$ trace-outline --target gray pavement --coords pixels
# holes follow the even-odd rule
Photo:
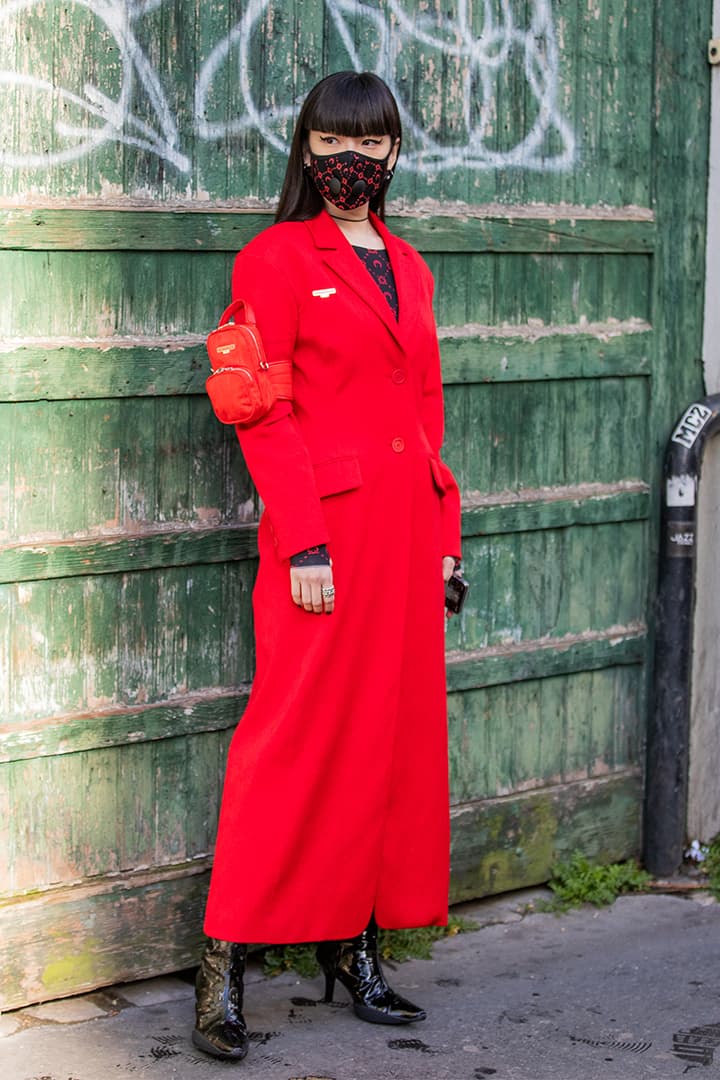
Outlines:
[[[704,893],[691,899],[660,895],[621,898],[609,909],[586,908],[563,915],[523,914],[528,892],[462,906],[458,912],[481,922],[482,929],[438,942],[431,961],[415,960],[386,970],[394,987],[428,1009],[428,1021],[407,1028],[364,1024],[354,1017],[341,986],[334,1006],[320,1004],[321,980],[303,980],[289,974],[266,980],[257,962],[251,962],[246,982],[246,1016],[253,1034],[249,1057],[239,1064],[206,1059],[189,1041],[193,1012],[192,985],[176,976],[136,983],[0,1016],[0,1080],[194,1080],[242,1080],[506,1080],[635,1080],[641,1078],[720,1077],[720,906]]]

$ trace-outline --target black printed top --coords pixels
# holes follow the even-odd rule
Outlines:
[[[388,254],[386,250],[370,249],[354,245],[354,249],[385,297],[397,320],[399,313],[399,305],[396,285],[392,268]]]

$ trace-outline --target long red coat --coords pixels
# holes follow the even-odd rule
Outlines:
[[[335,222],[324,212],[311,221],[276,224],[258,236],[237,256],[232,293],[253,305],[269,359],[293,358],[294,401],[278,403],[263,421],[238,433],[246,461],[266,508],[259,526],[260,567],[253,596],[257,660],[251,698],[230,746],[205,928],[208,936],[235,941],[288,942],[346,938],[362,931],[374,910],[379,925],[394,928],[446,923],[449,861],[448,769],[441,556],[460,554],[459,494],[451,473],[438,457],[443,435],[442,385],[429,270],[416,251],[373,219],[387,246],[399,296],[399,321]],[[335,612],[330,616],[307,613],[291,600],[288,559],[292,554],[321,543],[329,544],[336,590]]]

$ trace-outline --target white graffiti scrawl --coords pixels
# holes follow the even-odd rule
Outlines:
[[[119,56],[120,76],[119,92],[112,96],[93,83],[85,81],[81,94],[60,86],[31,72],[0,70],[0,85],[14,86],[47,98],[49,112],[55,105],[84,120],[83,124],[57,119],[54,126],[55,138],[69,145],[28,152],[0,151],[0,163],[14,167],[49,166],[80,159],[107,142],[119,142],[156,154],[183,173],[190,169],[189,159],[178,150],[178,131],[175,118],[169,106],[158,75],[142,49],[132,27],[136,19],[160,6],[164,0],[73,0],[74,5],[84,9],[102,23],[113,38]],[[33,8],[49,6],[38,0],[10,0],[0,11],[0,33],[10,20]],[[143,94],[156,120],[156,127],[137,116],[133,110],[133,101],[137,92]],[[112,69],[107,75],[117,77]]]
[[[456,167],[477,170],[513,166],[542,171],[567,170],[574,160],[575,136],[560,111],[559,53],[550,0],[529,0],[521,5],[525,14],[520,22],[513,12],[519,0],[477,0],[474,20],[470,0],[459,0],[450,14],[407,0],[315,0],[319,11],[323,8],[345,58],[334,65],[375,71],[389,84],[399,102],[405,134],[404,167],[427,175]],[[52,144],[0,149],[0,164],[13,168],[47,168],[85,157],[107,143],[118,142],[154,154],[185,175],[192,163],[180,144],[178,120],[169,104],[160,76],[140,43],[142,17],[158,9],[167,0],[63,0],[63,12],[79,9],[99,24],[112,49],[98,52],[92,80],[63,87],[61,77],[23,68],[21,62],[0,71],[0,85],[47,102],[45,113],[52,121]],[[290,132],[301,101],[288,90],[288,100],[264,100],[257,69],[258,45],[263,53],[264,85],[287,85],[287,50],[278,49],[270,27],[287,10],[282,0],[247,0],[241,18],[212,49],[198,72],[191,122],[197,140],[217,140],[254,132],[276,149],[287,154]],[[528,120],[515,145],[498,148],[498,80],[511,60],[525,81],[522,89]],[[55,0],[9,0],[0,9],[0,35],[32,8],[47,13]],[[413,64],[419,65],[433,101],[431,123],[405,90]],[[229,73],[239,91],[239,107],[230,116],[222,93]],[[443,98],[444,80],[453,90]],[[443,65],[453,73],[439,77]]]
[[[574,158],[574,134],[559,110],[559,54],[549,0],[532,0],[530,22],[522,29],[513,17],[513,0],[501,0],[501,18],[496,18],[490,0],[483,0],[483,34],[475,35],[470,24],[469,0],[459,0],[454,18],[406,9],[401,0],[323,0],[353,69],[366,71],[350,21],[372,29],[373,70],[389,84],[399,102],[405,132],[410,136],[412,151],[403,155],[403,165],[425,173],[461,166],[480,169],[514,166],[549,171],[569,168]],[[195,105],[197,128],[201,137],[216,138],[255,129],[277,149],[287,152],[286,121],[297,113],[297,104],[284,103],[265,106],[255,98],[250,74],[253,43],[260,22],[278,0],[250,0],[242,19],[214,49],[199,74]],[[466,133],[464,144],[445,143],[422,127],[404,93],[398,74],[399,62],[424,47],[452,61],[461,92],[449,125]],[[498,122],[495,83],[499,71],[508,63],[512,49],[521,54],[527,89],[535,105],[535,117],[529,130],[512,148],[501,151],[492,148],[492,137]],[[239,117],[208,121],[208,98],[214,79],[233,57],[245,110]],[[559,149],[547,153],[547,138],[551,132]]]

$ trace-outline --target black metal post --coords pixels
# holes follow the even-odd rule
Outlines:
[[[653,707],[650,714],[648,733],[644,831],[644,864],[651,873],[664,876],[676,872],[682,861],[685,838],[689,748],[692,639],[697,493],[704,450],[708,440],[720,430],[720,397],[720,393],[693,403],[686,410],[672,434],[665,455],[656,633]]]

